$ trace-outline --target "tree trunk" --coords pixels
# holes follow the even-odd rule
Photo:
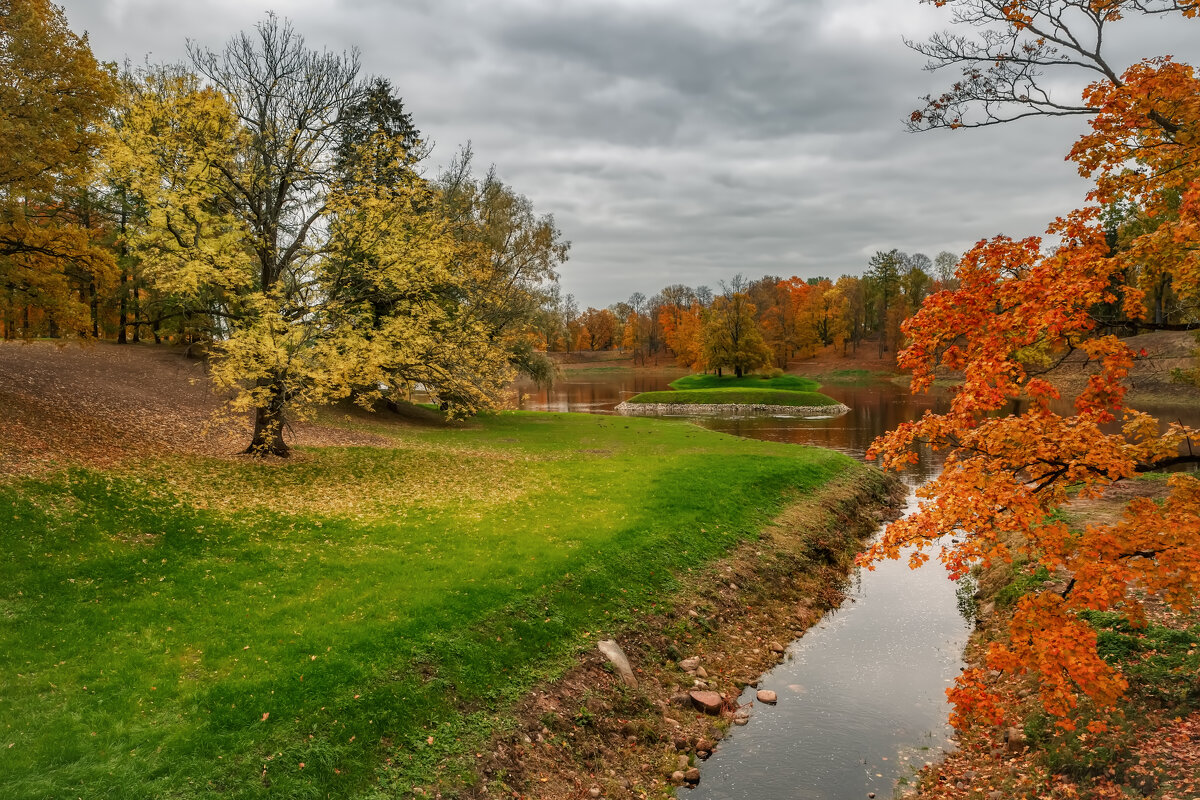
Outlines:
[[[127,275],[123,269],[120,278],[118,325],[117,343],[123,345],[127,343],[127,306],[126,291]]]
[[[269,387],[270,391],[265,404],[256,408],[253,437],[249,447],[243,452],[256,456],[269,456],[288,457],[291,451],[283,438],[283,427],[286,421],[284,413],[284,390],[281,381],[269,379],[259,383],[259,387]]]
[[[132,325],[133,329],[132,341],[136,344],[140,342],[141,315],[140,304],[139,288],[135,282],[133,288],[133,321]]]
[[[91,323],[92,338],[98,339],[100,334],[99,327],[98,296],[94,275],[89,282],[89,303]]]

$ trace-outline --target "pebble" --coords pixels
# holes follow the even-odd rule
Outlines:
[[[688,756],[684,754],[677,755],[677,770],[687,770],[690,764],[690,760]]]
[[[760,690],[756,692],[756,697],[759,702],[766,704],[777,704],[777,694],[775,691],[767,690]]]
[[[741,726],[748,724],[749,716],[743,713],[739,713],[733,717],[733,724]]]
[[[679,785],[684,783],[685,777],[685,773],[682,771],[676,771],[672,773],[670,780],[674,784]]]
[[[589,796],[593,798],[599,798],[601,795],[601,789],[597,786],[592,786],[589,790]]]
[[[704,679],[708,677],[707,671],[701,666],[696,668],[696,675],[700,678]]]
[[[678,666],[685,671],[694,671],[699,667],[700,659],[697,655],[692,657],[686,658],[678,662]]]
[[[698,783],[700,780],[700,770],[694,767],[686,771],[684,778],[685,781],[689,783]]]
[[[779,654],[783,653],[785,650],[784,646],[781,643],[772,641],[769,645],[771,652]]]
[[[876,793],[874,792],[868,792],[868,797],[872,800],[876,797]]]

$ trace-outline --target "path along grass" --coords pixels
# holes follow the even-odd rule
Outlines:
[[[79,470],[51,479],[0,483],[0,797],[348,797],[407,788],[451,767],[504,719],[509,703],[633,613],[663,603],[681,573],[755,534],[788,500],[862,467],[833,452],[734,438],[677,422],[578,415],[505,413],[456,429],[377,427],[392,447],[308,449],[287,463],[181,458],[111,473]]]
[[[631,397],[627,402],[635,404],[706,405],[722,405],[726,404],[813,407],[838,405],[837,401],[815,390],[821,385],[816,381],[802,376],[784,375],[773,377],[750,375],[740,377],[697,374],[683,377],[671,382],[672,391],[660,391],[644,392]]]

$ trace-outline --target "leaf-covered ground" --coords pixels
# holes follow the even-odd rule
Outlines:
[[[32,342],[0,342],[0,474],[36,475],[79,464],[107,467],[151,455],[176,454],[230,455],[238,453],[249,443],[249,418],[219,416],[225,398],[212,390],[202,361],[186,357],[184,349],[143,345],[118,346],[105,341],[83,345],[36,341]],[[327,424],[298,423],[289,430],[289,440],[302,445],[380,444],[380,436]]]
[[[295,459],[265,463],[235,456],[242,427],[201,435],[190,430],[216,406],[190,362],[140,354],[3,345],[0,362],[6,373],[0,420],[28,438],[4,444],[9,465],[32,453],[45,456],[35,470],[9,469],[0,489],[0,797],[350,797],[369,792],[386,769],[388,786],[411,786],[445,770],[506,720],[506,710],[533,685],[566,668],[577,651],[675,590],[675,575],[710,561],[759,532],[788,502],[862,468],[835,453],[721,435],[680,423],[598,416],[506,413],[459,426],[423,426],[361,417],[301,430]],[[303,446],[315,432],[338,445]],[[27,377],[48,394],[11,386]]]

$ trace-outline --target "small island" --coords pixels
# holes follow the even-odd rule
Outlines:
[[[753,414],[798,416],[808,418],[824,418],[840,416],[851,409],[817,390],[820,384],[809,378],[792,375],[762,375],[722,376],[710,374],[692,374],[678,379],[670,384],[671,391],[656,391],[639,393],[615,407],[619,413],[645,415],[679,414],[688,415]]]

